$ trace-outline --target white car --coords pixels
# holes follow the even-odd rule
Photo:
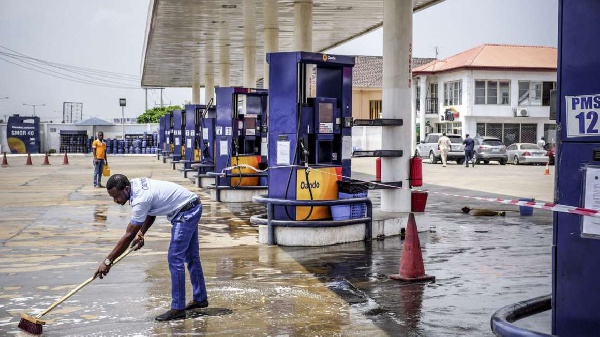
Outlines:
[[[549,157],[545,154],[548,152],[538,145],[531,143],[514,143],[507,147],[506,151],[507,155],[509,161],[516,165],[521,164],[526,164],[530,163],[537,164],[545,164],[549,162]]]
[[[441,157],[438,146],[438,141],[442,134],[440,133],[431,133],[426,136],[425,140],[418,144],[417,145],[417,155],[420,157],[429,159],[429,163],[434,164],[441,160]],[[455,161],[459,164],[463,164],[465,156],[462,136],[457,134],[445,134],[451,140],[451,148],[447,157],[448,161]]]

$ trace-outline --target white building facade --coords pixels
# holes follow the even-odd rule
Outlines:
[[[517,142],[526,142],[535,143],[542,137],[548,142],[554,142],[555,134],[555,122],[550,115],[551,91],[556,88],[556,48],[545,47],[491,45],[484,45],[446,59],[435,61],[415,69],[413,73],[413,93],[417,130],[426,130],[418,133],[421,141],[426,134],[432,132],[443,132],[474,136],[493,136],[499,138],[507,145]]]

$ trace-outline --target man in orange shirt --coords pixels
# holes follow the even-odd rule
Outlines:
[[[103,171],[103,167],[108,164],[107,160],[106,151],[106,143],[103,138],[103,132],[101,131],[97,133],[97,138],[92,144],[92,150],[94,158],[93,160],[94,170],[94,187],[100,188],[105,186],[101,186],[101,179]]]

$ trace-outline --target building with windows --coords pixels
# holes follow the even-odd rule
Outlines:
[[[383,58],[380,56],[356,56],[352,75],[353,79],[352,113],[354,119],[374,119],[381,118],[382,106],[383,65]],[[434,58],[413,58],[412,63],[413,69],[431,62],[435,60]]]
[[[417,129],[424,129],[425,133],[420,136],[421,141],[427,132],[442,132],[498,137],[507,145],[517,142],[526,142],[535,143],[542,137],[553,143],[555,138],[555,121],[550,119],[551,91],[556,88],[557,64],[557,49],[552,47],[485,44],[442,60],[434,60],[426,64],[413,68],[413,81],[414,109],[417,121]]]

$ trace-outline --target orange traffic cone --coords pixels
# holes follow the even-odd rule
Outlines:
[[[65,152],[64,156],[63,165],[69,165],[67,154],[67,152]]]
[[[404,241],[400,264],[399,274],[393,274],[389,276],[391,279],[409,282],[414,282],[435,280],[435,276],[425,275],[424,267],[420,243],[417,230],[414,214],[410,212],[406,232],[406,240]]]
[[[1,166],[4,167],[8,166],[7,158],[6,156],[6,152],[4,152],[3,155],[3,160]]]
[[[26,165],[33,165],[32,162],[32,160],[29,152],[26,154],[28,154],[26,162]]]
[[[46,152],[43,164],[41,165],[50,165],[48,155],[48,153]]]
[[[550,175],[549,164],[550,163],[546,163],[545,171],[544,175]]]

